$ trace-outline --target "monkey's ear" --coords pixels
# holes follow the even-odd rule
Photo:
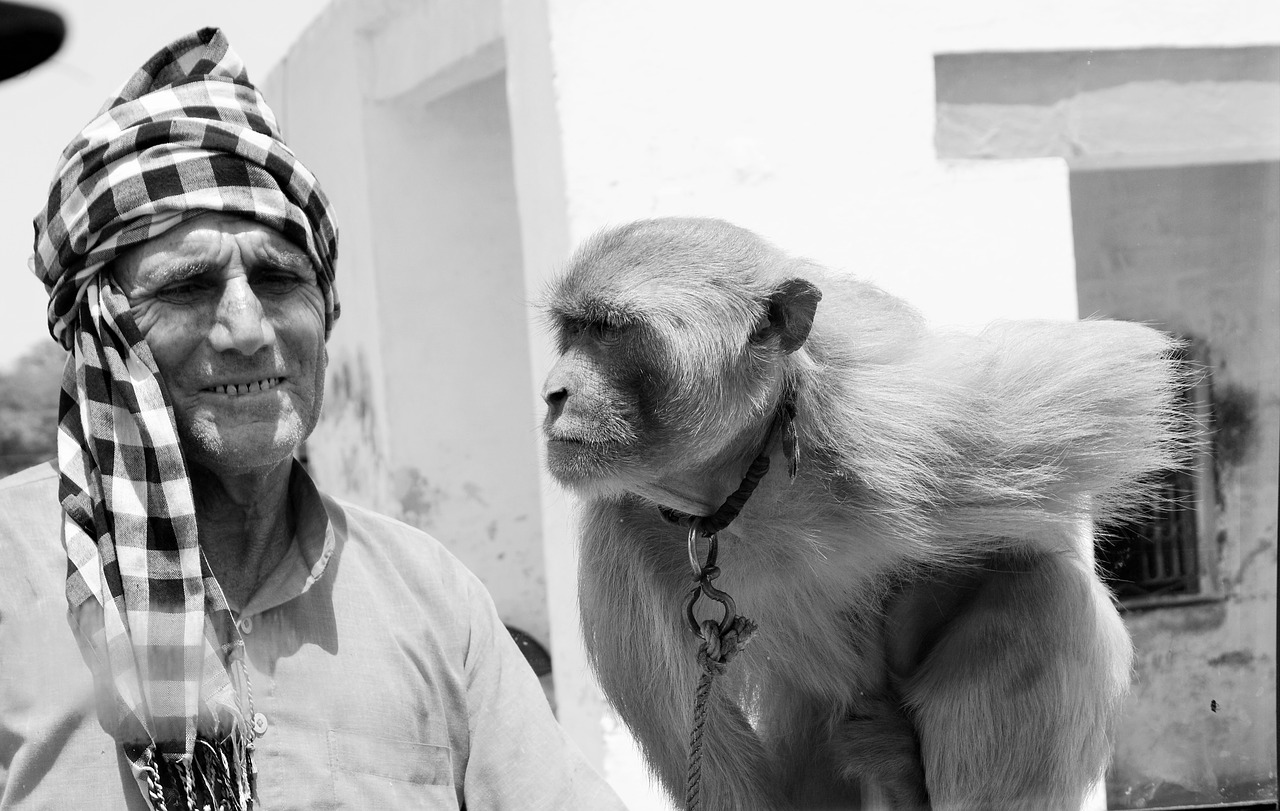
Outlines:
[[[781,283],[767,299],[767,320],[760,325],[753,340],[761,340],[777,334],[782,352],[789,354],[802,347],[809,335],[818,304],[822,297],[821,291],[809,281],[799,278],[791,278]]]

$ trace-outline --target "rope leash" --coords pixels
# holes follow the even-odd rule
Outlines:
[[[701,782],[701,763],[708,702],[714,678],[724,672],[728,664],[749,641],[756,629],[756,623],[738,614],[731,596],[716,588],[711,582],[721,573],[715,564],[719,543],[715,534],[709,535],[709,546],[706,564],[699,563],[697,552],[697,526],[690,528],[688,541],[690,558],[695,573],[694,586],[686,602],[685,612],[691,631],[702,639],[697,656],[700,672],[696,693],[691,727],[686,785],[686,810],[699,811],[702,807]],[[713,620],[697,621],[694,610],[697,601],[704,596],[724,606],[724,618],[718,623]]]
[[[688,552],[694,583],[685,604],[686,621],[692,632],[701,639],[697,655],[700,672],[696,691],[690,734],[685,803],[687,811],[702,811],[701,789],[703,741],[709,699],[715,677],[724,673],[728,664],[749,641],[758,627],[752,620],[738,615],[732,597],[711,583],[721,574],[716,564],[718,549],[717,534],[735,519],[770,467],[770,451],[776,437],[781,436],[781,447],[787,463],[789,478],[793,481],[796,476],[799,453],[795,425],[795,391],[788,385],[784,391],[762,449],[751,464],[739,487],[715,513],[707,516],[695,516],[659,506],[660,513],[667,522],[688,527]],[[719,623],[711,620],[697,621],[694,608],[702,596],[721,604],[725,613]],[[709,545],[705,564],[699,560],[697,542],[699,535],[708,538]]]

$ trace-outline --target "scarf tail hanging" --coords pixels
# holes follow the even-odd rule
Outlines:
[[[109,683],[118,701],[99,710],[113,713],[104,723],[123,742],[138,789],[154,811],[206,806],[247,811],[252,807],[252,736],[239,703],[247,688],[242,643],[223,596],[198,546],[193,501],[172,411],[148,350],[129,313],[128,304],[108,280],[94,280],[82,305],[76,344],[64,374],[64,389],[76,392],[60,401],[59,456],[68,570],[68,606],[99,667],[94,680]],[[155,571],[129,571],[145,585],[125,590],[122,572],[130,560],[162,561],[161,569],[178,570],[183,602],[172,605],[162,596],[175,593]],[[150,678],[151,665],[176,656],[184,663],[181,695],[156,690]],[[158,627],[178,609],[179,616],[200,616],[199,627],[176,642],[167,636],[142,635],[135,629]]]

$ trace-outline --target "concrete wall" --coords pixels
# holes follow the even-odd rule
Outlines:
[[[1111,808],[1275,798],[1276,781],[1276,551],[1280,453],[1280,385],[1276,368],[1280,339],[1280,162],[1086,172],[1072,176],[1081,316],[1097,314],[1150,322],[1207,344],[1217,418],[1216,482],[1209,482],[1212,532],[1202,543],[1214,581],[1206,584],[1207,602],[1131,611],[1125,617],[1138,649],[1134,693],[1121,724],[1110,784]]]
[[[528,632],[545,644],[550,636],[541,539],[538,477],[530,411],[526,307],[511,160],[512,152],[496,3],[413,3],[409,2],[336,2],[315,22],[264,86],[294,147],[312,166],[337,206],[341,237],[338,281],[344,311],[330,343],[331,363],[323,418],[307,449],[320,485],[336,495],[376,507],[439,538],[485,581],[505,622]]]
[[[500,72],[425,103],[411,96],[367,105],[365,113],[376,260],[380,269],[377,292],[385,364],[392,468],[400,516],[451,544],[494,593],[504,618],[546,642],[548,631],[539,524],[536,456],[527,415],[527,396],[532,384],[527,361],[525,309],[504,77]]]
[[[358,42],[349,37],[334,37],[328,32],[353,28],[360,21],[350,5],[335,4],[323,11],[279,65],[261,83],[262,92],[277,114],[286,140],[321,180],[336,209],[340,232],[336,285],[343,311],[328,345],[329,366],[322,417],[307,446],[309,464],[322,487],[338,496],[388,512],[394,512],[388,449],[392,438],[388,433],[382,343],[376,327],[381,317],[376,299],[377,271],[366,159],[369,151],[364,136],[362,91],[359,71],[352,68],[360,61]]]
[[[937,149],[942,158],[999,159],[1059,156],[1075,168],[1133,164],[1182,165],[1260,160],[1280,153],[1280,48],[1255,46],[1235,48],[1154,48],[1027,53],[944,54],[937,57],[938,97]]]
[[[713,213],[760,231],[790,249],[877,281],[942,320],[981,323],[1000,314],[1070,316],[1074,309],[1065,173],[1060,161],[1031,161],[998,165],[940,165],[934,154],[933,57],[913,9],[808,2],[788,7],[784,21],[773,4],[574,2],[547,2],[549,38],[541,43],[551,54],[570,243],[576,243],[599,227],[642,216]],[[1018,223],[997,241],[986,238],[998,222]],[[508,42],[527,36],[509,25]],[[986,293],[974,295],[975,281]]]

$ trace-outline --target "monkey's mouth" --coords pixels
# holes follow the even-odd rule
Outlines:
[[[549,457],[560,456],[572,456],[577,458],[606,457],[614,455],[617,451],[617,447],[615,443],[596,440],[573,436],[550,436],[546,438],[545,444]]]
[[[546,435],[546,440],[549,444],[553,443],[574,444],[587,444],[587,440],[579,437],[554,435]]]
[[[587,480],[595,479],[603,476],[607,478],[620,450],[615,443],[596,440],[572,433],[547,431],[545,438],[545,459],[548,471],[563,485],[576,486]]]
[[[585,446],[591,444],[584,438],[570,435],[546,433],[545,440],[549,448],[557,446]]]
[[[612,440],[604,440],[597,438],[590,438],[568,434],[546,435],[545,440],[547,449],[553,452],[558,450],[565,452],[602,455],[616,453],[621,449],[622,444]]]
[[[545,440],[549,447],[554,445],[567,446],[593,447],[600,448],[613,444],[612,442],[596,437],[589,437],[579,431],[553,424],[545,424],[543,430]]]

